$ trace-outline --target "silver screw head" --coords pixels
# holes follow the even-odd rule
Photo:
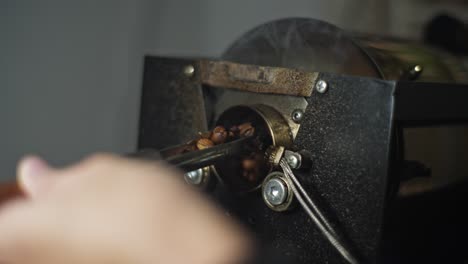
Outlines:
[[[299,160],[297,156],[295,155],[289,155],[286,160],[290,167],[294,169],[298,168],[299,166],[300,161]]]
[[[184,177],[187,183],[194,185],[198,185],[201,184],[202,180],[203,180],[204,172],[202,168],[195,170],[185,173]]]
[[[263,197],[267,203],[272,204],[270,205],[277,206],[282,204],[286,201],[288,194],[287,187],[283,180],[282,180],[278,178],[271,178],[265,184],[263,188]]]
[[[291,115],[292,120],[296,123],[300,123],[302,120],[304,116],[304,112],[300,109],[297,109],[293,111]]]
[[[420,73],[423,69],[421,65],[415,65],[413,69],[414,71],[419,73],[419,71]]]
[[[185,75],[188,77],[190,77],[194,75],[195,69],[193,65],[187,65],[186,67],[185,65],[184,71],[183,69]]]
[[[328,85],[326,81],[322,80],[318,80],[315,86],[315,87],[317,91],[317,92],[321,93],[325,93],[327,91],[328,87]]]

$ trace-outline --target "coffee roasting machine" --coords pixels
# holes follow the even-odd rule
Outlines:
[[[468,72],[460,60],[442,51],[417,42],[347,33],[330,24],[312,19],[284,19],[264,24],[246,33],[231,45],[219,59],[188,59],[147,56],[145,60],[138,147],[142,153],[156,149],[171,162],[186,170],[185,180],[219,202],[227,212],[250,228],[262,244],[261,259],[273,263],[425,263],[466,260],[466,220],[463,211],[467,207],[468,138]],[[184,162],[171,157],[175,153],[185,155]],[[213,139],[214,135],[220,136],[222,140]]]

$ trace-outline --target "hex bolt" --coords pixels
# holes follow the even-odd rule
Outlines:
[[[304,116],[304,114],[303,110],[299,109],[297,109],[293,111],[291,115],[292,120],[296,123],[300,123],[302,120]]]
[[[204,176],[204,172],[202,168],[188,172],[184,174],[184,178],[188,184],[197,185],[201,184]]]
[[[317,91],[317,92],[321,93],[325,93],[328,89],[328,85],[326,81],[322,80],[318,80],[315,86],[315,87]]]
[[[283,204],[286,200],[288,196],[288,190],[286,185],[284,181],[279,178],[275,177],[274,177],[270,179],[264,184],[263,191],[262,190],[264,201],[273,206],[278,206]]]
[[[187,77],[192,77],[194,75],[195,69],[193,65],[188,65],[186,66],[185,67],[183,71],[184,73]]]

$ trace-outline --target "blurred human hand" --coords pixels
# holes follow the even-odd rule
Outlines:
[[[73,166],[62,169],[53,169],[38,157],[27,157],[18,165],[18,181],[27,197],[14,200],[4,205],[0,211],[0,263],[13,264],[78,264],[111,263],[115,264],[144,263],[176,263],[207,264],[240,263],[249,253],[251,243],[243,230],[201,196],[183,183],[181,173],[165,166],[161,163],[132,160],[110,155],[95,155]]]

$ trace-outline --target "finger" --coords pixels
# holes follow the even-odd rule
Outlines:
[[[16,200],[9,203],[4,207],[2,208],[0,216],[0,263],[16,263],[20,254],[24,254],[23,249],[23,241],[28,241],[26,238],[26,234],[35,235],[30,232],[29,225],[26,224],[26,219],[30,219],[31,223],[37,223],[36,219],[32,219],[30,215],[27,215],[28,207],[25,201],[20,200]]]
[[[44,262],[48,252],[60,251],[59,246],[61,243],[52,244],[53,239],[62,236],[56,234],[61,230],[57,221],[58,217],[54,217],[52,208],[43,205],[38,207],[35,202],[25,199],[18,199],[9,203],[1,210],[0,217],[0,263],[58,263],[60,262]],[[55,248],[50,247],[55,244]]]
[[[27,156],[20,161],[18,167],[17,172],[17,176],[18,184],[24,193],[31,198],[35,198],[41,195],[46,191],[53,181],[53,177],[51,177],[51,173],[54,169],[49,166],[45,161],[40,158],[36,156]]]

